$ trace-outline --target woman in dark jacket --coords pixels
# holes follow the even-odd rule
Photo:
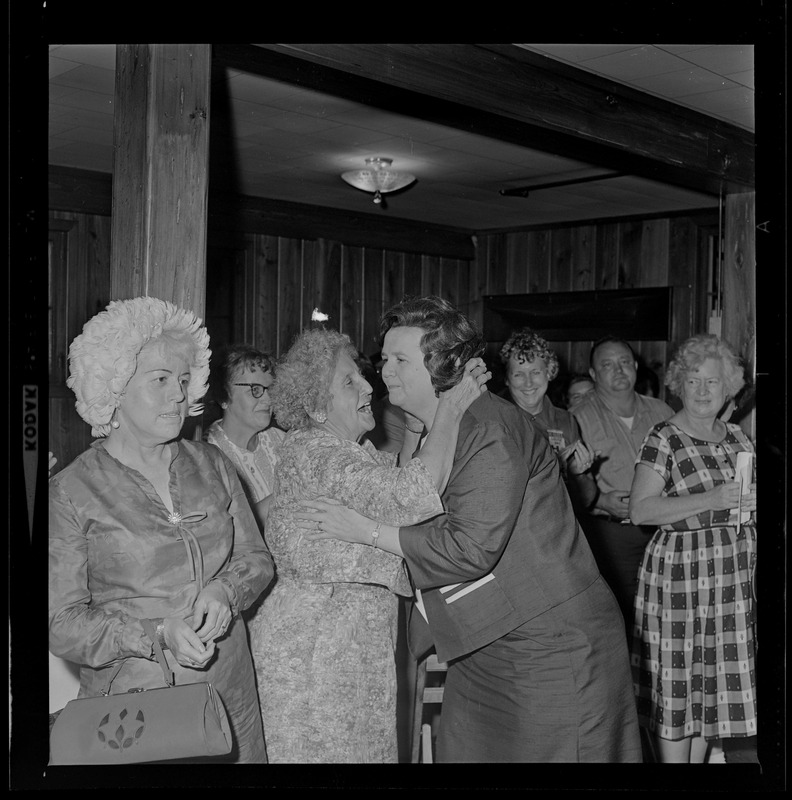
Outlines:
[[[579,528],[561,478],[558,459],[526,415],[502,399],[485,392],[466,411],[461,422],[451,475],[441,496],[445,512],[430,521],[402,528],[382,524],[373,538],[371,520],[341,506],[313,501],[304,515],[307,536],[318,541],[329,537],[366,544],[404,556],[416,591],[416,608],[411,614],[410,637],[416,656],[434,644],[439,660],[449,663],[437,742],[438,762],[636,762],[642,759],[626,644],[618,604],[601,576]],[[484,349],[484,342],[470,322],[444,299],[431,297],[407,300],[388,311],[383,320],[383,377],[393,402],[423,422],[431,431],[439,393],[461,379],[461,365]]]

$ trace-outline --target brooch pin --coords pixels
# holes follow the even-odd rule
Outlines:
[[[182,514],[176,511],[168,512],[167,518],[169,523],[176,525],[183,522],[188,523],[201,521],[206,518],[207,514],[204,512],[199,512],[182,515]]]

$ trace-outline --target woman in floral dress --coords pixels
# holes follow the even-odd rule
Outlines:
[[[276,564],[276,582],[251,624],[251,639],[270,763],[397,763],[395,646],[397,637],[398,597],[412,594],[402,559],[377,548],[334,541],[308,542],[294,517],[302,501],[323,497],[347,504],[383,523],[408,524],[443,513],[438,491],[448,479],[460,418],[489,376],[479,358],[470,364],[465,381],[441,397],[443,422],[436,436],[428,437],[419,457],[413,458],[421,432],[415,420],[409,421],[398,467],[395,454],[377,451],[369,442],[357,443],[375,425],[370,403],[372,390],[355,363],[357,352],[347,337],[332,330],[314,329],[301,334],[277,369],[273,393],[274,412],[280,424],[289,429],[276,464],[276,485],[265,536]],[[371,530],[375,541],[379,525]]]
[[[743,369],[730,347],[713,335],[695,336],[682,345],[669,366],[665,384],[682,399],[683,409],[648,432],[638,458],[630,499],[630,518],[634,524],[659,526],[644,555],[636,599],[632,662],[640,722],[655,735],[660,762],[704,762],[710,744],[722,738],[756,736],[755,656],[753,578],[756,557],[755,484],[752,475],[742,481],[736,473],[738,454],[755,452],[752,443],[739,426],[719,420],[720,409],[744,386]]]

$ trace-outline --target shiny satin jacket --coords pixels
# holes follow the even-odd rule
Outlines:
[[[415,586],[421,590],[438,658],[442,661],[452,660],[492,642],[526,622],[583,591],[597,580],[600,573],[577,523],[568,494],[562,480],[558,460],[544,437],[517,406],[487,392],[471,404],[461,421],[453,468],[442,497],[447,514],[423,524],[401,529],[400,543]],[[411,630],[413,653],[419,653],[425,643]]]
[[[56,655],[81,664],[80,696],[95,695],[102,689],[111,663],[132,655],[113,685],[113,693],[137,686],[149,687],[162,685],[162,675],[139,619],[170,616],[188,619],[202,583],[220,580],[233,590],[235,617],[258,597],[273,577],[273,564],[232,463],[218,448],[201,442],[181,441],[171,444],[170,489],[176,516],[170,515],[155,489],[143,476],[108,454],[101,439],[50,480],[49,559],[49,648]],[[178,683],[200,680],[233,681],[236,659],[250,659],[244,626],[240,620],[218,644],[218,651],[208,671],[187,670],[169,658]]]

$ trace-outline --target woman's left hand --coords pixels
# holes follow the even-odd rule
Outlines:
[[[218,639],[224,636],[232,620],[232,614],[228,594],[220,582],[209,582],[198,595],[193,609],[192,626],[198,636],[204,643]]]
[[[485,390],[487,382],[492,378],[492,373],[487,368],[485,361],[480,357],[476,357],[468,360],[465,367],[465,373],[470,375],[471,380],[475,381],[481,393]]]
[[[293,515],[299,527],[303,530],[305,538],[311,541],[331,539],[353,543],[368,543],[372,529],[376,523],[370,519],[347,507],[332,501],[315,499],[301,504],[300,508]]]
[[[196,669],[205,669],[213,659],[216,646],[214,641],[203,642],[187,621],[174,617],[165,617],[163,621],[163,631],[166,644],[172,655],[181,666]]]

